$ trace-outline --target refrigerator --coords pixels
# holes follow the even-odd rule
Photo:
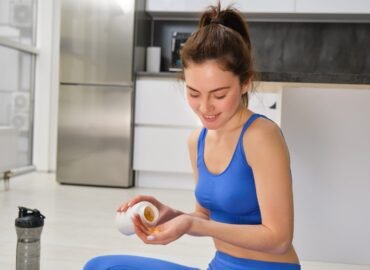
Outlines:
[[[145,59],[141,57],[146,46],[145,39],[135,36],[135,32],[141,32],[144,36],[146,31],[138,31],[144,8],[144,1],[132,0],[61,0],[60,74],[58,121],[57,158],[56,180],[61,183],[69,184],[117,187],[130,187],[134,185],[132,168],[134,81],[133,81],[135,69],[140,69],[144,64]]]

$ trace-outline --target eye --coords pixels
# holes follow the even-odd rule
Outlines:
[[[226,97],[226,95],[218,95],[220,96],[215,96],[216,99],[222,99]]]
[[[195,98],[199,97],[200,94],[198,92],[190,90],[187,91],[187,92],[190,97]]]

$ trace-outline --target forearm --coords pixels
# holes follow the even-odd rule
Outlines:
[[[193,211],[195,212],[189,213],[187,214],[193,217],[202,219],[209,220],[209,216],[206,214],[202,212],[198,211]]]
[[[195,211],[190,213],[186,213],[179,210],[173,208],[169,208],[166,212],[163,213],[163,221],[167,221],[177,217],[184,214],[192,217],[204,219],[209,219],[208,215],[200,211]]]
[[[184,214],[185,213],[181,211],[173,208],[167,208],[167,209],[163,211],[160,223],[166,222],[174,218],[175,218],[180,215]]]
[[[289,238],[290,237],[283,237],[269,228],[263,225],[245,225],[227,224],[194,217],[192,220],[188,234],[195,236],[209,236],[231,244],[237,246],[244,248],[262,252],[275,253],[284,253],[291,244]]]

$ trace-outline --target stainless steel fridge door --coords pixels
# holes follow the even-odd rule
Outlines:
[[[61,3],[62,7],[61,12],[60,69],[60,80],[62,83],[97,84],[132,84],[133,73],[134,29],[134,14],[135,0],[63,0]]]
[[[57,170],[57,181],[63,183],[106,186],[128,187],[133,185],[131,165],[132,161],[132,104],[133,92],[132,87],[106,86],[61,85],[60,90],[58,133]]]

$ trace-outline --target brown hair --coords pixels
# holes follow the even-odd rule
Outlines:
[[[230,71],[234,74],[239,77],[240,84],[254,79],[255,75],[252,58],[251,49],[251,44],[247,25],[243,19],[242,15],[236,10],[230,7],[221,11],[220,1],[217,6],[210,6],[202,15],[200,19],[197,31],[192,34],[184,45],[181,51],[181,59],[183,67],[186,69],[190,63],[200,64],[208,60],[216,60],[225,70]],[[242,96],[243,104],[248,107],[248,92]]]

